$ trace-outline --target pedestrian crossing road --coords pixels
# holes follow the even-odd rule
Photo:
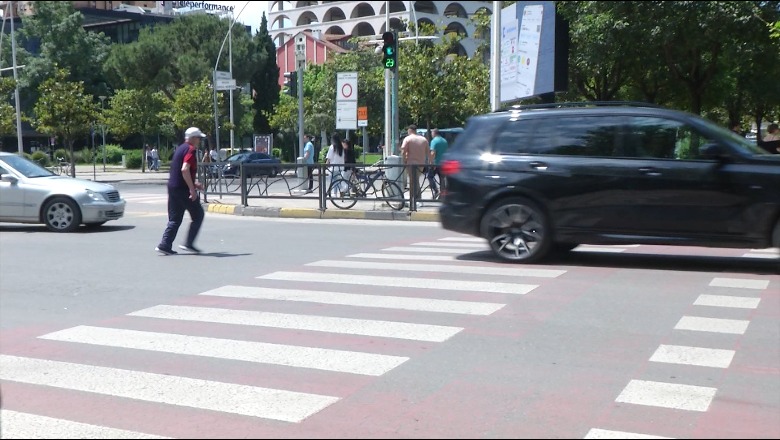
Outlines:
[[[758,330],[778,333],[778,326],[753,329],[753,320],[768,315],[778,322],[780,279],[772,275],[727,274],[691,279],[676,295],[692,298],[655,338],[652,332],[642,335],[646,359],[630,369],[621,389],[595,392],[599,415],[586,420],[574,416],[575,408],[548,407],[560,426],[554,428],[549,421],[523,418],[520,409],[516,422],[474,421],[475,431],[455,433],[429,423],[405,422],[398,432],[371,426],[377,418],[403,416],[383,413],[381,402],[367,402],[358,396],[367,389],[393,396],[402,385],[389,378],[412,362],[422,369],[432,353],[458,339],[525,331],[493,325],[477,330],[488,322],[507,321],[511,303],[515,320],[523,321],[523,300],[547,297],[551,308],[581,295],[583,274],[592,274],[593,268],[554,266],[521,266],[457,259],[456,255],[487,249],[483,241],[465,237],[447,237],[307,263],[295,270],[258,273],[250,285],[227,285],[191,295],[173,304],[159,304],[95,323],[87,323],[39,335],[28,344],[14,343],[0,345],[0,380],[3,408],[0,412],[0,438],[93,438],[378,437],[523,437],[547,434],[572,438],[642,438],[777,437],[780,433],[780,396],[735,410],[736,391],[719,389],[724,370],[755,371],[739,359],[746,349],[739,338]],[[780,391],[780,371],[775,363],[758,372],[760,384],[744,384]],[[575,252],[628,253],[640,251],[640,246],[580,246]],[[736,415],[725,432],[723,420],[710,430],[697,414],[713,413],[720,419],[731,410]],[[527,401],[543,406],[546,396],[507,396],[495,388],[495,399],[515,399],[519,409]],[[776,258],[778,249],[735,251],[746,258]],[[582,373],[594,389],[604,372],[588,368]],[[528,310],[525,324],[543,321],[546,310]],[[444,412],[438,416],[456,426],[472,426]],[[574,288],[556,295],[547,286],[557,282]],[[161,203],[164,197],[139,198],[136,203]],[[706,382],[698,379],[701,374],[717,378]],[[426,405],[422,402],[405,402],[412,408]],[[769,356],[778,356],[778,340]],[[431,378],[448,372],[430,370]],[[614,271],[603,271],[603,277],[615,276]],[[478,393],[473,399],[492,399]],[[528,424],[540,427],[526,431]]]

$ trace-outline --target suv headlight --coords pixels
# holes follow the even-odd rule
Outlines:
[[[99,192],[96,192],[91,190],[87,190],[87,195],[93,200],[99,202],[103,202],[108,201],[104,194]]]

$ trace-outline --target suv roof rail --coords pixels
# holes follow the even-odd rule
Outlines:
[[[585,107],[614,106],[629,106],[642,107],[661,108],[661,106],[653,103],[637,101],[583,101],[581,102],[562,102],[537,104],[517,105],[510,106],[509,108],[498,110],[499,111],[522,110],[532,109],[555,108]]]

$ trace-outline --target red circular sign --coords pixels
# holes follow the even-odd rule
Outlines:
[[[343,97],[345,98],[349,98],[352,94],[353,90],[351,84],[347,83],[342,86],[341,91]]]

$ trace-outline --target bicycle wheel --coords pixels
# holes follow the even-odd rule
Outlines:
[[[355,194],[357,194],[357,189],[354,184],[344,179],[335,179],[331,184],[328,190],[328,197],[333,205],[341,209],[351,209],[357,202]]]
[[[405,202],[403,197],[403,193],[399,185],[394,182],[390,181],[385,181],[382,185],[382,194],[385,199],[385,203],[394,210],[398,211],[404,208]]]

